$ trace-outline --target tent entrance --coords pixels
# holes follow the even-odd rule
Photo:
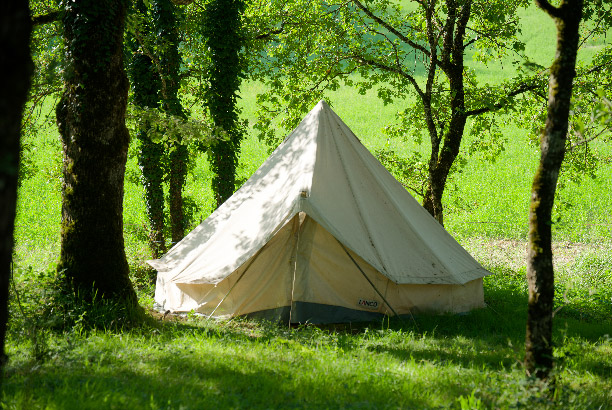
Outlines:
[[[235,272],[215,287],[219,289],[218,297],[209,299],[219,301],[202,306],[200,311],[210,316],[221,317],[245,316],[263,318],[286,323],[324,323],[375,320],[394,313],[383,295],[388,280],[373,268],[348,250],[343,250],[341,243],[313,219],[301,211],[293,217],[262,249]]]

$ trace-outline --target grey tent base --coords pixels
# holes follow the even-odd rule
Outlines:
[[[386,315],[376,312],[370,312],[329,305],[305,302],[294,302],[291,314],[291,323],[299,323],[324,324],[354,322],[379,321],[383,319]],[[290,305],[278,308],[249,313],[243,316],[250,318],[269,320],[275,322],[288,323],[290,316]]]

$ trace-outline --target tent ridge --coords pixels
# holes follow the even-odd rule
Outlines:
[[[377,266],[385,275],[388,275],[387,269],[374,241],[371,233],[371,229],[366,222],[366,218],[361,206],[361,203],[355,195],[355,182],[346,168],[346,161],[343,157],[343,155],[339,148],[335,140],[333,145],[337,154],[340,159],[340,165],[348,183],[353,201],[357,209],[360,223],[363,227],[368,238],[372,250],[376,258]],[[326,120],[331,123],[331,118],[337,121],[333,121],[339,131],[340,138],[346,138],[347,136],[345,131],[339,126],[338,121],[341,121],[333,111],[329,109],[330,112],[325,117]],[[352,247],[348,244],[344,244],[350,248]],[[351,148],[350,143],[348,148]],[[371,263],[374,261],[367,261]]]

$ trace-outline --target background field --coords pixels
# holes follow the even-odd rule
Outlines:
[[[90,330],[85,324],[95,320],[94,313],[84,314],[73,328],[66,331],[48,330],[43,313],[59,252],[61,147],[52,116],[41,125],[37,137],[27,140],[30,175],[19,191],[15,260],[15,287],[20,290],[21,300],[13,298],[8,348],[11,357],[0,403],[5,408],[132,408],[136,409],[261,408],[612,408],[612,188],[612,147],[601,144],[596,146],[604,159],[595,179],[583,178],[578,184],[564,180],[554,218],[556,282],[555,349],[557,383],[551,396],[543,396],[540,387],[525,384],[522,363],[526,311],[525,248],[530,184],[538,157],[537,147],[529,143],[528,132],[516,127],[510,118],[504,118],[507,147],[494,164],[474,157],[445,193],[446,227],[493,275],[485,278],[485,298],[488,307],[464,316],[422,316],[407,322],[398,321],[330,327],[303,327],[290,329],[272,324],[244,321],[208,322],[196,316],[156,318],[152,324],[136,329]],[[415,149],[427,152],[428,146],[416,146],[413,140],[388,140],[380,130],[392,122],[402,103],[383,107],[373,91],[363,96],[345,87],[327,96],[333,108],[371,151],[389,147],[404,155]],[[126,249],[142,305],[152,307],[152,286],[141,278],[145,259],[151,258],[146,243],[146,216],[134,145],[127,168],[124,213]],[[554,50],[554,27],[546,16],[532,8],[523,15],[528,54],[546,66]],[[205,155],[197,158],[185,190],[197,206],[193,217],[192,228],[212,211],[211,176]],[[238,179],[245,181],[267,157],[269,151],[251,131],[243,143]],[[512,75],[512,65],[504,61],[498,65],[472,67],[492,83]],[[241,89],[243,118],[255,119],[254,97],[262,85],[248,82]],[[581,58],[588,59],[606,39],[595,39]],[[53,113],[54,101],[48,100],[46,110]]]

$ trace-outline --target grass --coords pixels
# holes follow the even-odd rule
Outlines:
[[[19,191],[15,259],[15,286],[19,289],[20,299],[12,292],[8,352],[10,359],[0,395],[0,407],[10,409],[62,409],[345,408],[377,409],[394,408],[547,408],[612,409],[612,227],[611,163],[603,161],[595,179],[584,178],[578,183],[566,181],[561,189],[554,223],[556,283],[555,345],[556,383],[547,387],[526,383],[521,362],[523,357],[527,294],[525,259],[528,196],[538,154],[525,132],[508,122],[503,130],[508,141],[506,149],[493,165],[474,156],[450,184],[445,197],[447,229],[493,274],[484,279],[486,308],[461,316],[417,316],[415,323],[409,320],[321,327],[305,326],[291,329],[273,324],[236,319],[228,322],[207,321],[195,315],[164,318],[152,312],[156,318],[136,327],[106,329],[86,324],[95,319],[96,311],[73,311],[73,326],[59,330],[45,324],[56,315],[49,286],[59,252],[61,148],[55,126],[47,120],[30,139],[33,173]],[[373,90],[364,96],[344,87],[328,96],[333,108],[372,152],[387,146],[406,156],[412,150],[427,150],[411,141],[387,140],[380,130],[391,122],[401,104],[382,106]],[[145,262],[150,256],[146,243],[146,218],[134,146],[127,167],[124,218],[126,249],[142,305],[152,307],[152,286],[139,279]],[[185,191],[198,206],[191,227],[212,212],[211,177],[206,156],[197,157]],[[538,32],[552,28],[530,13],[527,51],[543,65],[550,56],[550,32]],[[238,179],[246,180],[267,157],[268,151],[251,132],[243,144]],[[243,117],[254,118],[254,97],[262,85],[248,82],[242,89]],[[474,68],[489,72],[491,82],[512,68],[506,67]],[[610,156],[609,147],[599,146],[600,153]]]
[[[414,323],[401,324],[396,321],[337,327],[304,327],[288,329],[274,324],[241,320],[226,322],[209,322],[199,317],[173,318],[153,326],[117,332],[100,330],[83,333],[47,333],[44,359],[33,360],[30,351],[33,347],[24,341],[9,340],[10,361],[1,402],[6,409],[60,408],[65,409],[101,408],[162,409],[240,408],[363,408],[367,409],[416,408],[492,408],[612,408],[612,338],[599,333],[600,325],[565,317],[558,320],[555,335],[557,371],[554,399],[548,398],[524,383],[524,373],[520,364],[523,350],[525,303],[522,286],[510,288],[496,277],[487,286],[489,307],[464,316],[419,316]],[[472,403],[469,407],[461,407],[461,400]]]

